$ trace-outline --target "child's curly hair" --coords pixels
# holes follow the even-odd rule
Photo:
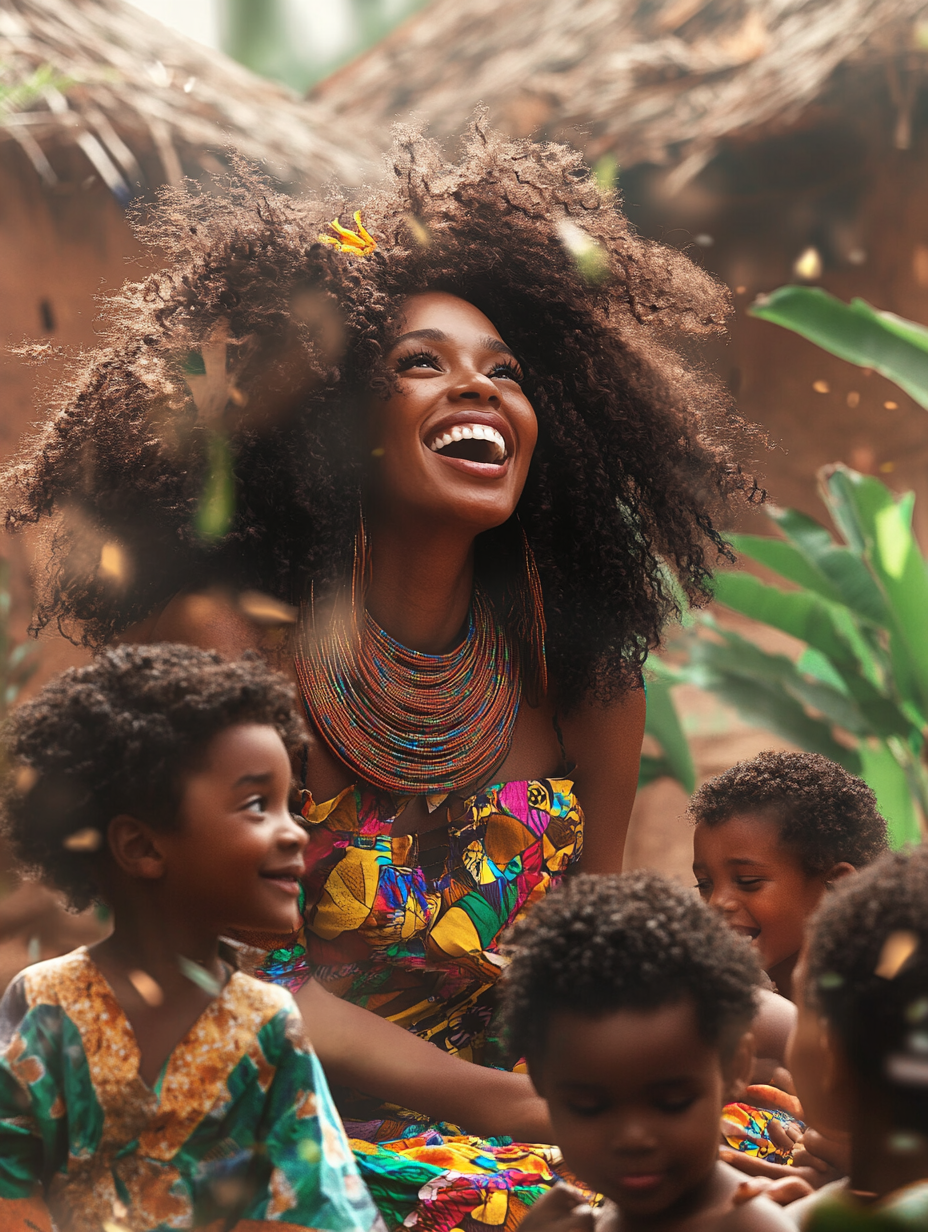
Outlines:
[[[928,848],[919,848],[886,854],[858,876],[845,879],[822,902],[809,924],[803,992],[805,1002],[824,1016],[844,1048],[850,1067],[865,1086],[889,1101],[896,1127],[928,1134],[928,1102],[925,1098],[928,1068],[924,1045],[928,1028]],[[894,958],[892,948],[894,940],[898,948]]]
[[[640,666],[676,606],[664,561],[694,603],[705,599],[710,571],[727,549],[716,528],[731,502],[761,495],[733,459],[729,441],[742,429],[720,384],[679,352],[694,339],[723,332],[729,294],[680,252],[636,236],[611,190],[602,189],[570,147],[504,139],[476,119],[455,165],[416,129],[400,126],[393,151],[391,183],[362,199],[363,222],[379,241],[375,253],[359,260],[318,241],[334,211],[350,222],[346,201],[289,200],[241,166],[226,198],[168,191],[145,239],[170,257],[170,268],[124,290],[110,305],[106,348],[91,356],[64,391],[54,417],[8,472],[10,528],[59,515],[35,617],[39,629],[51,621],[87,645],[100,646],[184,589],[215,583],[265,592],[294,605],[332,585],[349,571],[367,455],[362,427],[372,390],[389,388],[383,352],[404,299],[425,289],[451,292],[481,308],[520,358],[539,425],[539,441],[517,514],[536,555],[545,597],[549,660],[564,708],[593,693],[605,699],[640,681]],[[228,439],[235,495],[234,515],[225,534],[213,540],[196,529],[197,509],[223,487],[216,429]],[[477,571],[490,585],[520,569],[519,526],[507,524],[478,540]],[[118,544],[132,576],[117,582],[100,564],[102,544]]]
[[[739,763],[696,790],[687,809],[694,823],[715,828],[738,814],[757,813],[771,817],[780,827],[780,841],[796,855],[807,874],[819,874],[844,861],[860,869],[888,850],[887,824],[877,807],[876,797],[866,783],[819,753],[766,752]]]
[[[654,873],[639,871],[618,875],[580,875],[562,884],[513,927],[504,947],[511,961],[503,976],[503,1020],[512,1055],[538,1059],[543,1053],[550,1018],[558,1009],[592,1016],[621,1009],[652,1010],[688,998],[695,1004],[700,1034],[707,1043],[728,1046],[753,1018],[760,971],[755,954],[692,891]]]
[[[211,739],[230,726],[252,723],[274,726],[291,755],[301,747],[306,735],[288,682],[253,655],[231,663],[216,653],[186,646],[162,644],[143,647],[125,646],[104,650],[91,665],[70,669],[51,680],[37,696],[16,709],[6,723],[5,744],[11,762],[3,786],[3,829],[21,863],[61,889],[75,909],[82,909],[100,896],[93,869],[110,820],[123,812],[165,829],[173,824],[182,795],[184,775],[194,769]]]

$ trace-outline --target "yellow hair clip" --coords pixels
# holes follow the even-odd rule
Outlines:
[[[360,256],[366,256],[373,252],[377,245],[376,240],[367,232],[361,221],[360,209],[354,212],[354,219],[358,229],[357,233],[341,226],[337,219],[333,220],[330,224],[330,228],[336,233],[336,237],[321,234],[317,237],[321,242],[331,245],[340,251]]]

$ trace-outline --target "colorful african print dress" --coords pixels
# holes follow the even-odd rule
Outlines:
[[[12,984],[0,1004],[0,1226],[6,1232],[100,1232],[101,1228],[140,1232],[201,1228],[247,1232],[309,1228],[337,1232],[366,1232],[382,1224],[358,1172],[325,1081],[290,994],[236,971],[169,1057],[154,1090],[140,1079],[138,1048],[130,1024],[85,947],[69,955],[27,968]]]
[[[310,828],[302,928],[287,944],[268,953],[257,974],[296,990],[312,975],[329,990],[403,1026],[446,1051],[477,1063],[506,1066],[495,1021],[496,985],[503,963],[498,941],[510,924],[553,887],[579,858],[582,846],[582,814],[569,779],[503,783],[474,794],[447,828],[447,843],[436,855],[419,845],[426,836],[391,834],[400,808],[390,799],[352,787],[324,805],[309,802],[303,813]],[[451,1125],[432,1126],[421,1116],[341,1090],[335,1093],[362,1174],[388,1223],[444,1232],[486,1232],[486,1224],[506,1232],[556,1177],[556,1148],[468,1137]]]

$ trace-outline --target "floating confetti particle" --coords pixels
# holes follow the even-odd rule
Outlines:
[[[888,1077],[893,1081],[903,1085],[924,1087],[928,1086],[928,1060],[912,1057],[906,1054],[891,1054],[886,1058],[885,1071]]]
[[[298,1154],[303,1161],[309,1164],[317,1164],[321,1158],[321,1151],[319,1146],[313,1141],[305,1140],[298,1145]]]
[[[159,984],[145,971],[139,969],[129,972],[127,977],[132,985],[146,1003],[152,1007],[160,1006],[164,1000],[164,994]]]
[[[858,266],[867,262],[867,253],[862,247],[856,247],[847,252],[847,259],[849,263]]]
[[[715,241],[713,236],[707,233],[701,233],[694,236],[694,243],[703,248],[709,248],[714,246]]]
[[[897,1154],[915,1154],[922,1150],[925,1144],[925,1140],[920,1134],[898,1131],[889,1135],[887,1139],[887,1147],[890,1153]]]
[[[743,285],[740,285],[735,288],[735,293],[738,295],[743,295],[747,293],[747,287]]]
[[[568,219],[561,219],[556,226],[562,243],[574,261],[579,272],[586,281],[593,283],[601,281],[608,275],[609,269],[608,255],[600,243],[594,239],[579,226]]]
[[[919,948],[919,940],[917,934],[908,930],[896,930],[889,934],[883,945],[875,971],[876,976],[889,980],[894,979],[905,964]]]
[[[817,281],[821,276],[823,266],[821,256],[816,248],[810,246],[801,253],[794,263],[793,268],[794,276],[804,281]]]
[[[410,213],[406,215],[406,221],[413,239],[419,246],[424,248],[430,245],[432,238],[430,230],[423,221],[413,214]]]
[[[856,408],[860,402],[860,395],[858,391],[849,391],[846,398],[846,403],[849,408]]]
[[[260,591],[249,590],[241,593],[238,601],[240,610],[254,622],[263,625],[294,624],[298,618],[298,609]]]
[[[27,957],[30,963],[38,962],[41,958],[41,941],[39,936],[32,936],[29,940],[27,946]]]
[[[819,393],[826,394],[830,392],[830,385],[828,381],[821,379],[814,381],[812,386],[813,390]]]
[[[204,540],[214,541],[225,536],[231,524],[234,513],[234,482],[231,452],[224,436],[215,432],[210,434],[208,453],[207,473],[200,501],[194,521],[197,532]]]
[[[928,245],[921,243],[917,243],[914,248],[912,262],[912,271],[916,282],[920,287],[924,288],[928,287]]]
[[[68,835],[62,843],[66,850],[80,852],[93,852],[98,850],[102,843],[102,833],[95,827],[85,827]]]
[[[125,551],[118,543],[112,541],[103,544],[98,569],[98,576],[118,582],[124,581],[128,572],[128,562]]]
[[[618,182],[619,172],[619,164],[613,153],[607,153],[599,158],[593,166],[593,175],[600,189],[607,192],[613,190]]]
[[[909,1034],[907,1038],[907,1046],[910,1051],[922,1055],[928,1055],[928,1032],[923,1031],[914,1031]]]
[[[895,463],[892,461],[887,461],[880,464],[879,469],[880,472],[885,474],[892,473],[895,469]]]
[[[38,780],[38,772],[33,766],[23,765],[17,769],[15,777],[15,787],[17,792],[24,795],[28,793]]]
[[[212,996],[218,996],[221,991],[221,987],[217,979],[201,965],[179,954],[178,964],[182,974],[198,987]]]
[[[835,990],[843,985],[844,979],[840,974],[832,972],[825,972],[819,978],[818,985],[821,989],[826,991]]]
[[[911,1003],[907,1008],[905,1012],[906,1021],[911,1024],[916,1024],[925,1021],[928,1017],[928,997],[923,997]]]
[[[888,410],[894,410],[898,409],[898,403],[892,400],[884,401],[884,408]]]
[[[385,456],[385,449],[382,447],[376,447],[371,450],[371,456],[375,458],[379,458]]]

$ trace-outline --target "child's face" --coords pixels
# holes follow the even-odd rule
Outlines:
[[[594,1017],[561,1010],[552,1017],[543,1057],[529,1067],[533,1083],[548,1105],[555,1138],[569,1168],[590,1187],[612,1199],[627,1216],[650,1217],[686,1204],[710,1176],[718,1157],[721,1112],[732,1076],[724,1071],[719,1049],[700,1040],[695,1009],[689,999],[648,1011],[619,1010]],[[738,1057],[750,1063],[749,1049],[742,1049]]]
[[[825,892],[825,874],[809,875],[796,856],[780,843],[780,827],[776,820],[760,814],[740,814],[712,827],[700,822],[695,828],[693,870],[702,900],[721,913],[729,926],[751,940],[767,973],[796,956],[802,944],[805,922]]]
[[[163,856],[165,884],[186,910],[220,931],[232,927],[281,933],[292,931],[297,921],[297,904],[304,865],[305,831],[291,816],[288,805],[292,774],[288,754],[277,732],[270,726],[251,724],[233,726],[219,733],[208,746],[202,765],[187,778],[175,828],[156,837]]]

